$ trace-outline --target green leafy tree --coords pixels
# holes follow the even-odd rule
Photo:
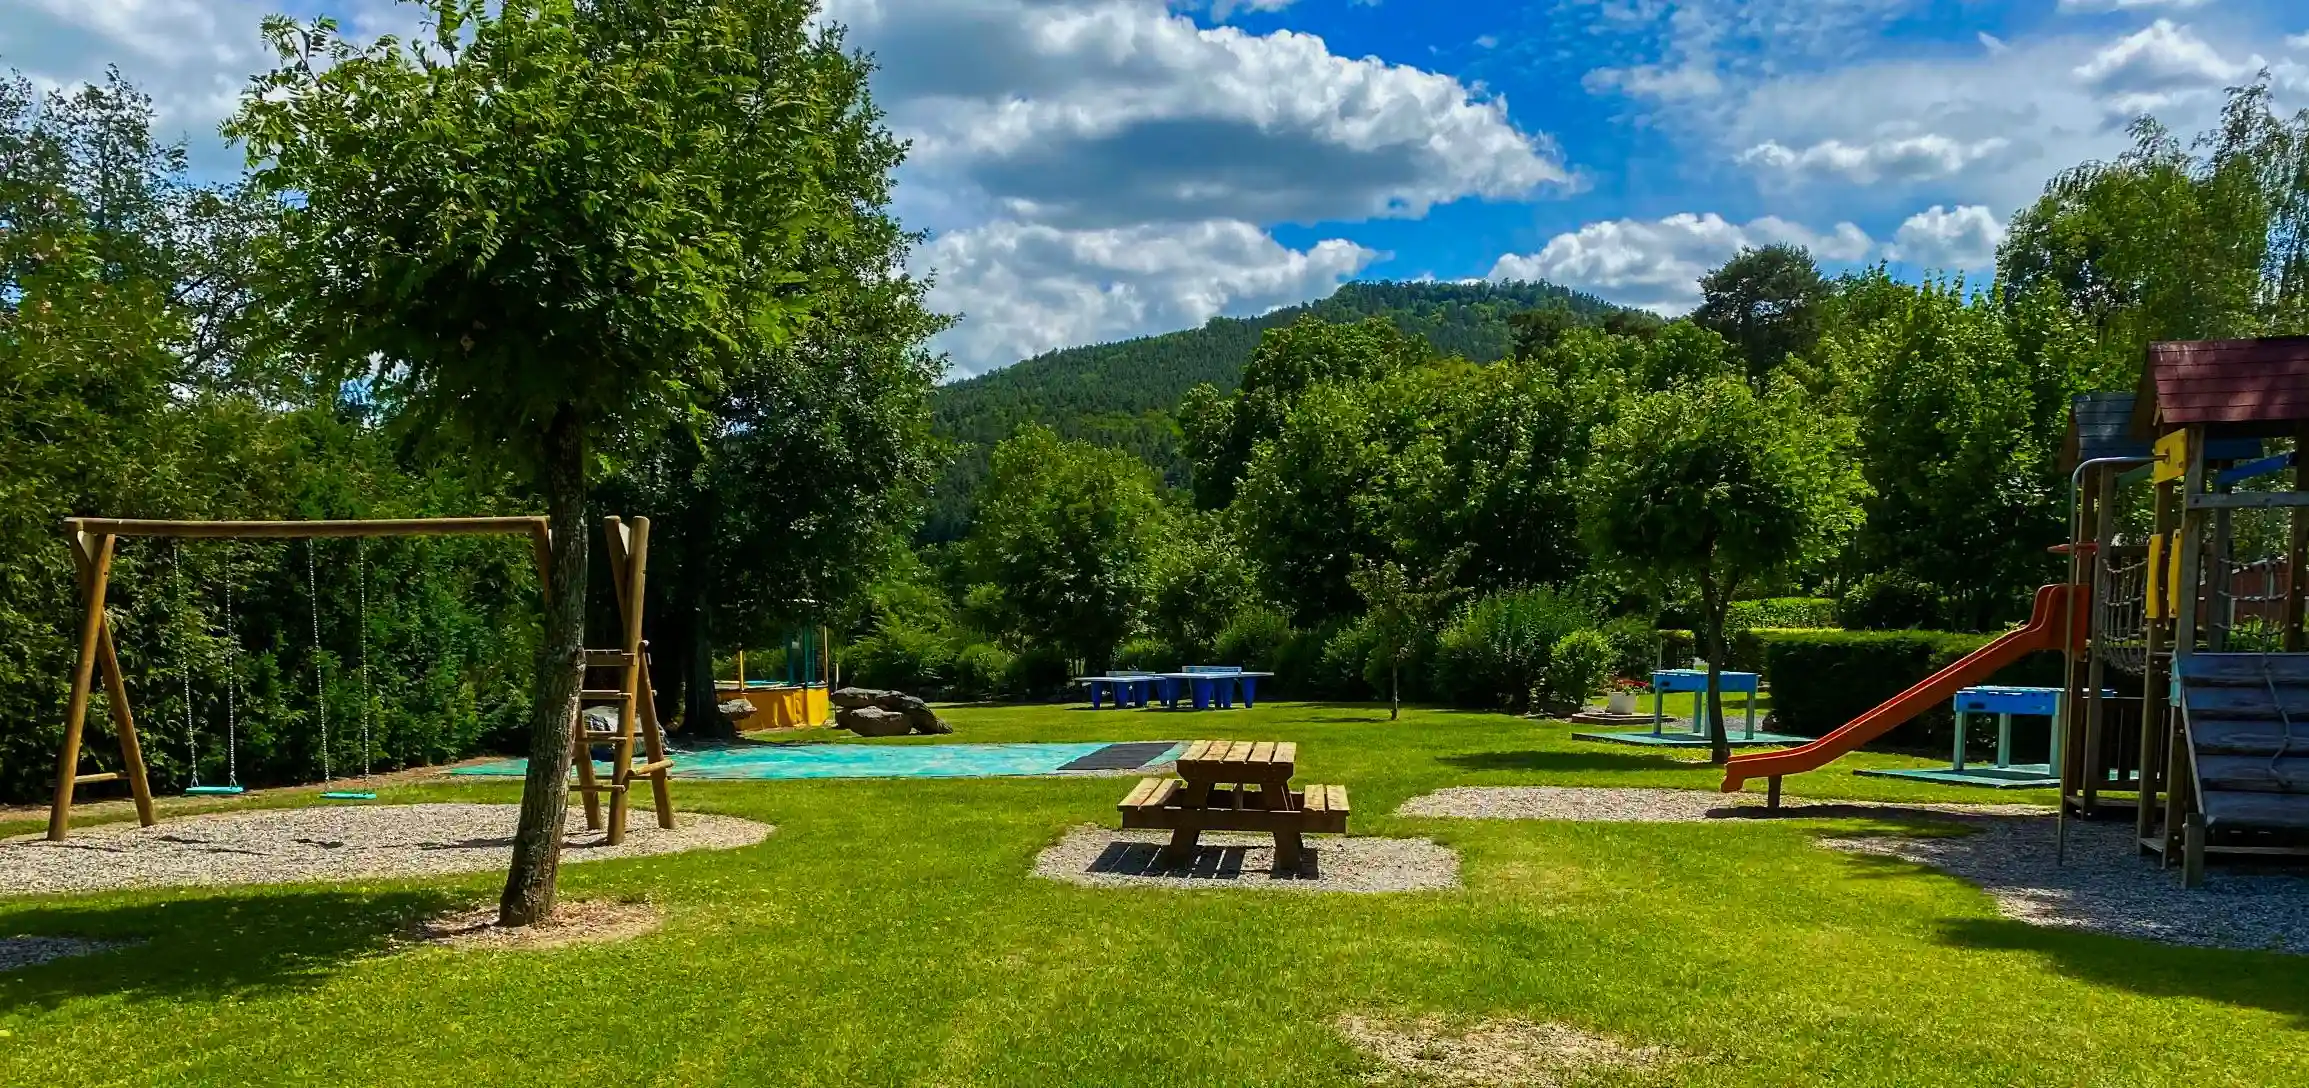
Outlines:
[[[1854,289],[1882,292],[1877,319],[1835,330],[1819,349],[1826,367],[1851,375],[1850,405],[1857,414],[1860,468],[1871,487],[1864,530],[1856,540],[1859,571],[1901,571],[1947,596],[1946,622],[1968,629],[1986,629],[2026,609],[2032,590],[2060,568],[2046,548],[2064,538],[2063,479],[2056,463],[2070,396],[2077,388],[2072,362],[2090,355],[2090,342],[2051,298],[2008,300],[2000,293],[1968,294],[1961,283],[1898,284],[1861,282]]]
[[[2080,365],[2100,388],[2127,388],[2136,377],[2145,345],[2155,340],[2298,334],[2309,330],[2309,114],[2279,115],[2266,79],[2232,91],[2219,124],[2189,145],[2150,117],[2132,125],[2133,146],[2113,160],[2083,163],[2052,178],[2038,202],[2016,214],[1999,252],[1999,270],[2012,298],[2032,297],[2041,288],[2055,288],[2094,335],[2095,353]]]
[[[1211,394],[1198,395],[1190,415],[1189,447],[1195,459],[1195,492],[1198,505],[1215,509],[1231,502],[1260,445],[1279,434],[1301,395],[1323,384],[1364,382],[1415,365],[1426,358],[1429,350],[1423,342],[1400,331],[1394,323],[1374,316],[1352,324],[1334,324],[1309,316],[1285,327],[1267,330],[1244,370],[1241,391],[1223,411],[1210,403]]]
[[[1712,757],[1719,764],[1730,758],[1719,692],[1730,602],[1746,587],[1833,551],[1858,520],[1858,500],[1866,488],[1851,463],[1850,422],[1817,414],[1784,382],[1769,396],[1758,396],[1742,379],[1722,377],[1632,397],[1598,438],[1583,515],[1584,535],[1597,554],[1655,581],[1690,593],[1698,602],[1697,631],[1709,661],[1708,712]]]
[[[1391,721],[1399,719],[1401,696],[1401,671],[1418,647],[1429,640],[1462,592],[1454,582],[1463,553],[1453,552],[1441,562],[1414,569],[1393,558],[1361,560],[1349,578],[1367,606],[1366,619],[1375,642],[1375,652],[1387,661]]]
[[[1810,354],[1822,332],[1822,305],[1830,290],[1808,251],[1801,246],[1781,244],[1747,249],[1701,278],[1702,301],[1690,320],[1725,337],[1744,362],[1750,381],[1760,382],[1790,356]]]
[[[1240,612],[1261,602],[1255,567],[1223,512],[1179,511],[1159,540],[1151,558],[1147,622],[1155,634],[1177,652],[1205,658],[1215,653],[1219,636]]]
[[[995,448],[980,504],[981,513],[964,545],[965,561],[974,579],[999,589],[1005,626],[1030,640],[1060,648],[1092,668],[1100,668],[1144,612],[1151,557],[1166,513],[1152,472],[1130,455],[1060,438],[1049,428],[1029,425]]]
[[[500,917],[508,925],[532,924],[553,910],[585,607],[590,461],[609,436],[630,442],[694,417],[716,392],[734,387],[800,324],[813,303],[811,248],[846,221],[836,210],[836,131],[853,105],[847,68],[808,60],[842,48],[837,32],[812,27],[808,0],[505,0],[433,0],[431,41],[348,43],[330,20],[265,23],[281,65],[253,81],[225,134],[245,144],[259,190],[283,197],[277,242],[262,255],[263,286],[293,348],[336,377],[369,380],[409,424],[508,462],[542,490],[552,531],[547,607],[529,718],[530,766]]]

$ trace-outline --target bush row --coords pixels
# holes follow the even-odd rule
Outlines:
[[[1990,641],[1995,636],[1935,631],[1753,630],[1735,639],[1734,658],[1746,657],[1757,663],[1771,689],[1773,730],[1812,738],[1833,730]],[[1953,714],[1944,703],[1893,731],[1879,743],[1889,747],[1945,754],[1953,740]],[[2053,686],[2061,684],[2059,656],[2036,653],[1978,683]]]

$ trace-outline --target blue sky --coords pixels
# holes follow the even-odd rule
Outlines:
[[[825,15],[881,60],[875,91],[916,150],[900,176],[898,211],[930,236],[912,266],[936,277],[934,304],[964,317],[940,342],[960,376],[1051,348],[1181,328],[1314,298],[1353,278],[1543,278],[1670,314],[1692,305],[1697,274],[1749,244],[1799,241],[1834,268],[1888,259],[1904,275],[1985,270],[2005,222],[2057,170],[2123,149],[2125,121],[2146,109],[2188,133],[2210,120],[2223,88],[2267,69],[2283,105],[2309,106],[2309,5],[2296,0],[1538,0],[1524,4],[1400,0],[825,0]],[[418,11],[386,0],[10,0],[0,11],[0,60],[50,84],[95,77],[110,62],[157,95],[168,131],[184,135],[205,170],[231,170],[235,159],[210,135],[246,76],[265,62],[255,23],[267,11],[334,12],[360,34],[413,29]]]

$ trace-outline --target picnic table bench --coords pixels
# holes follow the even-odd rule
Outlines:
[[[1157,865],[1168,867],[1190,864],[1199,848],[1199,834],[1208,829],[1273,834],[1276,871],[1296,870],[1301,865],[1304,833],[1345,833],[1350,809],[1345,786],[1309,784],[1294,792],[1289,782],[1295,772],[1296,744],[1289,742],[1193,741],[1175,763],[1179,778],[1144,777],[1119,804],[1123,828],[1170,830],[1173,838],[1157,855]]]

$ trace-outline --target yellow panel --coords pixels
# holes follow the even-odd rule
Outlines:
[[[2189,459],[2188,430],[2179,430],[2168,434],[2157,441],[2154,446],[2155,461],[2151,481],[2157,483],[2184,479]]]
[[[2163,558],[2165,538],[2163,534],[2154,534],[2148,538],[2148,553],[2146,569],[2145,607],[2145,618],[2150,621],[2165,619],[2164,568]]]
[[[2165,592],[2164,615],[2169,618],[2177,617],[2182,594],[2181,579],[2181,533],[2176,529],[2166,549]]]

